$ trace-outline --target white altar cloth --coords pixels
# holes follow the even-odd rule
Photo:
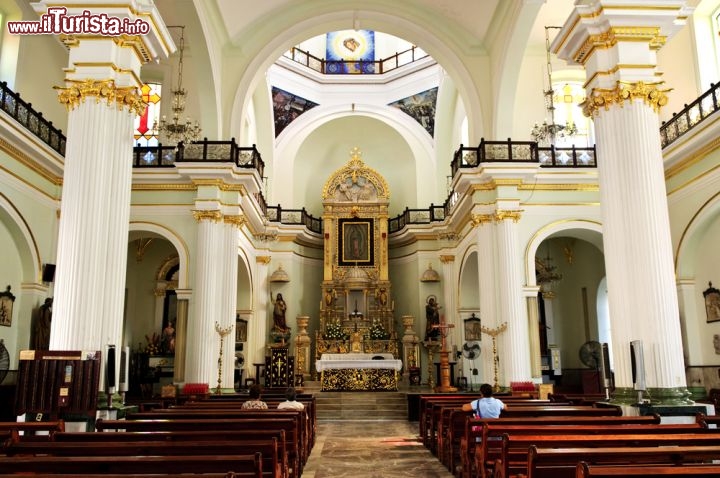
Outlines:
[[[402,360],[397,360],[392,358],[392,354],[368,354],[359,353],[355,354],[323,354],[320,360],[316,360],[316,370],[321,373],[323,370],[338,369],[391,369],[397,371],[402,370]],[[372,357],[380,355],[386,357],[384,360],[372,360]]]

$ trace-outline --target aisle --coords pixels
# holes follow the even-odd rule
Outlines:
[[[318,426],[316,443],[306,465],[301,478],[453,478],[452,474],[426,449],[418,439],[418,423],[403,421],[344,421],[319,421]]]

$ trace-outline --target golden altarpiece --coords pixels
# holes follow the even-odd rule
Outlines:
[[[398,343],[394,318],[394,303],[391,299],[391,287],[388,270],[388,220],[389,188],[384,178],[361,160],[359,151],[355,148],[348,163],[330,176],[322,189],[324,236],[324,271],[320,312],[320,325],[316,338],[316,360],[323,354],[368,353],[386,353],[398,358]]]

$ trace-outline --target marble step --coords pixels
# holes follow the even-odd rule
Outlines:
[[[407,399],[404,393],[372,392],[320,392],[315,394],[317,403],[317,419],[380,420],[402,420],[407,419]]]

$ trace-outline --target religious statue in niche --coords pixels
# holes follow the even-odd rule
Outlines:
[[[53,298],[46,298],[43,304],[39,307],[33,332],[32,348],[35,350],[49,350],[51,324],[52,318],[52,310]]]
[[[273,330],[284,333],[288,331],[288,328],[286,322],[286,314],[287,306],[285,302],[281,293],[278,293],[274,300],[271,292],[270,298],[273,305]]]
[[[436,297],[433,294],[427,297],[426,308],[426,330],[425,341],[432,340],[438,340],[440,333],[438,326],[440,325],[440,320],[439,309],[442,307],[438,305]]]
[[[336,199],[344,201],[350,201],[354,202],[363,201],[372,201],[377,199],[377,194],[375,188],[371,182],[362,176],[358,177],[348,177],[338,187],[336,195]]]

